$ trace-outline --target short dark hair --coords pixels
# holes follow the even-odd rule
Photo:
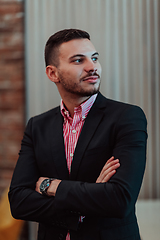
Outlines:
[[[45,48],[45,62],[46,66],[50,65],[51,64],[57,67],[59,63],[58,54],[58,49],[61,44],[65,42],[67,42],[71,40],[76,39],[86,38],[90,40],[90,34],[85,31],[77,29],[65,29],[60,31],[59,31],[54,34],[51,36],[50,37],[46,43]]]

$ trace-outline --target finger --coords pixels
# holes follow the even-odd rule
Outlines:
[[[114,160],[114,156],[111,157],[111,158],[107,160],[107,161],[103,167],[101,171],[102,172],[107,165]]]
[[[110,159],[108,159],[106,163],[110,163],[109,162],[113,161],[114,157],[113,155]]]
[[[112,176],[116,173],[116,170],[111,171],[109,174],[108,172],[108,176],[107,174],[102,181],[102,183],[107,182],[109,181]]]
[[[113,160],[113,161],[109,163],[104,166],[103,171],[105,171],[113,166],[115,166],[118,162],[119,164],[119,159],[117,159]]]
[[[112,171],[117,169],[120,165],[120,163],[118,162],[112,165],[103,172],[102,176],[103,178]]]
[[[114,160],[114,156],[113,156],[109,159],[108,159],[104,166],[110,163]]]
[[[114,156],[113,156],[108,160],[107,160],[106,164],[104,166],[101,171],[99,176],[98,177],[96,181],[96,183],[99,182],[101,182],[108,172],[106,174],[106,170],[110,168],[112,166],[118,163],[119,161],[119,159],[115,159],[114,161]]]
[[[106,177],[109,173],[109,177],[110,175],[110,173],[115,170],[120,166],[120,164],[118,161],[117,163],[104,170],[99,176],[97,180],[98,182],[102,182]],[[108,178],[110,179],[110,177]]]
[[[118,162],[119,164],[119,159],[114,159],[116,160],[112,160],[111,162],[108,163],[108,161],[104,166],[101,172],[103,175],[103,172],[110,168],[112,166],[117,164]]]

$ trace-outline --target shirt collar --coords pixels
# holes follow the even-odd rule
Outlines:
[[[95,101],[98,94],[97,93],[93,95],[87,100],[77,107],[74,108],[74,113],[77,112],[82,112],[80,113],[82,116],[82,120],[86,120],[84,119],[86,118],[88,113],[92,106]],[[67,118],[68,120],[72,120],[72,118],[70,116],[69,112],[66,108],[64,104],[62,98],[60,103],[61,113],[65,120]]]

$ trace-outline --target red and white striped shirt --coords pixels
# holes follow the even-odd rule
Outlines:
[[[86,101],[79,106],[74,108],[74,114],[73,118],[71,118],[69,113],[66,109],[61,99],[61,112],[64,118],[63,130],[63,134],[65,146],[65,151],[68,169],[70,174],[71,170],[71,165],[74,153],[75,148],[81,131],[85,120],[89,111],[91,108],[97,96],[97,94],[95,94],[92,96]]]
[[[72,119],[71,117],[68,110],[65,107],[62,100],[61,101],[61,113],[64,118],[63,129],[63,134],[65,146],[65,151],[68,169],[70,174],[71,170],[71,166],[74,153],[79,136],[86,118],[88,113],[92,106],[95,101],[97,94],[95,94],[92,96],[86,101],[79,106],[74,108],[74,115]],[[68,232],[66,239],[66,240],[70,240],[70,235]]]

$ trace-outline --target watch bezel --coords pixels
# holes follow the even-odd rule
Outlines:
[[[48,178],[50,179],[44,179],[40,185],[40,192],[44,195],[46,195],[46,192],[50,185],[50,183],[55,179],[51,178]]]

